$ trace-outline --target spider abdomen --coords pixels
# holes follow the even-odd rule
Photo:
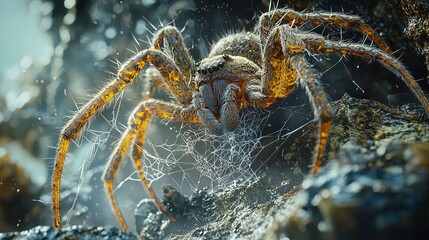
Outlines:
[[[212,48],[208,57],[212,57],[217,55],[221,55],[225,54],[244,57],[254,62],[260,66],[261,64],[261,47],[260,38],[256,34],[248,32],[241,32],[239,33],[231,34],[219,40]]]

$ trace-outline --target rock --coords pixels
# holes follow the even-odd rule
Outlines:
[[[429,72],[429,14],[428,16],[429,8],[429,1],[427,0],[420,1],[402,0],[386,0],[392,7],[393,5],[396,12],[400,15],[406,18],[406,27],[404,30],[405,36],[414,43],[414,45],[416,52],[423,56],[425,59],[427,69]]]
[[[416,237],[427,232],[429,219],[428,190],[427,185],[429,177],[429,125],[424,120],[424,109],[410,105],[401,108],[410,110],[404,113],[401,109],[390,108],[378,102],[356,99],[345,95],[342,99],[333,103],[336,115],[330,142],[330,151],[326,155],[330,160],[315,177],[307,176],[309,160],[298,163],[305,178],[301,186],[299,180],[286,180],[270,182],[270,175],[275,168],[268,168],[261,173],[262,177],[250,184],[237,184],[216,192],[199,191],[188,199],[172,202],[171,199],[183,199],[180,193],[170,188],[164,202],[171,205],[180,205],[181,212],[174,223],[164,219],[162,223],[156,221],[148,222],[157,226],[145,226],[152,229],[158,226],[160,231],[154,236],[158,238],[189,239],[187,238],[268,239],[351,239],[373,238],[388,239]],[[276,167],[285,171],[291,165],[285,164],[296,161],[296,155],[310,155],[315,143],[315,126],[309,125],[306,132],[295,140],[293,154],[287,154],[285,161]]]
[[[292,239],[425,239],[429,233],[429,190],[428,186],[429,174],[428,170],[429,158],[429,143],[414,143],[406,144],[395,142],[372,150],[359,146],[355,141],[348,141],[339,152],[339,159],[331,161],[314,177],[307,177],[302,184],[302,191],[295,196],[296,202],[293,207],[292,213],[278,218],[266,234],[266,239],[281,239],[281,236],[287,236]]]
[[[29,230],[21,232],[4,233],[0,233],[0,239],[10,240],[12,239],[41,240],[66,239],[75,240],[73,239],[86,240],[115,240],[119,239],[124,240],[137,240],[138,238],[134,235],[130,233],[126,233],[114,227],[99,227],[77,226],[71,226],[62,228],[59,230],[52,227],[46,226],[39,226]]]
[[[162,239],[166,238],[173,239],[186,239],[193,238],[216,239],[226,239],[237,238],[258,239],[262,236],[272,220],[277,207],[284,202],[277,198],[287,198],[287,191],[296,191],[296,186],[289,186],[287,190],[283,189],[285,196],[276,195],[275,189],[267,189],[262,181],[258,181],[250,185],[234,185],[229,188],[222,191],[214,192],[199,191],[192,196],[185,202],[184,211],[180,217],[176,217],[177,221],[173,223],[165,219],[161,226],[161,230],[157,235],[148,237],[143,230],[141,238],[148,238],[152,237]],[[152,224],[159,224],[156,222],[145,221],[149,225],[144,229],[151,229],[155,228]]]

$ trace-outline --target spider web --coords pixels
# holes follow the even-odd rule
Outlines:
[[[177,123],[154,117],[148,127],[142,160],[144,173],[159,197],[162,190],[160,185],[169,184],[188,196],[202,189],[213,191],[225,188],[235,183],[247,184],[256,181],[259,176],[258,171],[263,166],[255,164],[256,160],[267,161],[274,156],[276,151],[263,151],[269,148],[280,150],[291,134],[303,128],[310,122],[301,120],[307,116],[304,105],[289,107],[282,100],[274,109],[250,109],[241,114],[240,124],[236,130],[219,135],[214,135],[201,125],[186,123]],[[72,202],[66,217],[68,223],[79,216],[85,217],[85,221],[101,221],[95,216],[91,216],[89,209],[99,209],[98,204],[108,204],[99,176],[105,168],[106,160],[115,147],[111,140],[118,141],[126,126],[122,122],[126,120],[129,111],[123,105],[127,105],[123,91],[111,104],[108,111],[100,113],[94,123],[87,127],[86,132],[74,141],[74,145],[66,162],[69,171],[65,171],[64,177],[69,180],[70,191],[63,191],[62,195],[69,195]],[[118,176],[115,192],[123,188],[120,192],[128,194],[115,194],[121,204],[126,204],[122,197],[130,198],[134,191],[130,189],[130,182],[141,182],[136,171],[120,169],[119,171],[127,174],[125,178]],[[279,112],[282,117],[281,124],[276,126],[271,126],[272,118],[278,118]],[[120,165],[131,164],[130,157],[127,153]],[[99,186],[94,188],[94,178],[99,182]],[[139,188],[138,193],[146,193],[143,189]],[[133,209],[135,205],[130,204],[128,209]],[[298,124],[294,123],[296,119],[300,119]],[[85,211],[85,204],[89,204]]]
[[[280,107],[275,110],[253,109],[245,112],[241,117],[240,124],[237,129],[232,132],[226,132],[221,135],[214,135],[201,125],[183,123],[178,127],[177,134],[162,142],[158,143],[151,140],[150,135],[146,142],[142,159],[144,172],[148,180],[152,183],[158,181],[168,182],[185,194],[190,194],[200,189],[205,189],[213,191],[225,188],[234,183],[246,184],[255,181],[258,177],[257,169],[254,165],[255,161],[262,158],[264,162],[268,161],[276,152],[264,153],[266,147],[275,145],[275,149],[279,149],[289,137],[293,133],[303,128],[307,123],[292,130],[288,128],[289,121],[298,111],[302,106],[289,108]],[[286,117],[280,128],[273,128],[269,122],[273,114],[278,111],[282,111]],[[140,181],[136,172],[123,181],[131,180]]]

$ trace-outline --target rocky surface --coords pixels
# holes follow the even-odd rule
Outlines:
[[[171,206],[179,205],[181,210],[176,222],[168,223],[151,203],[146,202],[138,207],[136,212],[145,212],[143,216],[152,216],[137,221],[137,228],[142,237],[159,238],[187,239],[191,237],[208,239],[212,238],[245,239],[287,239],[353,239],[373,238],[382,239],[417,239],[424,234],[428,234],[429,198],[429,190],[427,186],[429,178],[429,124],[424,121],[421,108],[403,107],[410,110],[406,112],[399,109],[391,109],[377,102],[344,96],[340,101],[335,102],[334,106],[336,114],[333,133],[330,139],[331,149],[336,149],[339,145],[340,151],[333,150],[326,154],[331,156],[328,164],[322,168],[316,176],[306,176],[302,184],[286,181],[269,184],[269,178],[262,178],[251,185],[238,185],[213,193],[201,191],[187,199],[171,189],[165,191],[167,197],[164,201]],[[307,133],[297,138],[295,144],[303,147],[295,150],[300,154],[310,154],[306,144],[315,146],[310,129]],[[299,163],[305,176],[310,162]],[[287,155],[285,161],[293,161],[293,155]],[[174,202],[170,199],[179,199]]]
[[[425,58],[425,61],[428,72],[429,70],[429,7],[429,1],[427,0],[418,1],[404,0],[386,0],[387,3],[395,9],[398,14],[406,19],[406,26],[404,32],[407,38],[409,38],[410,42],[414,44],[415,49],[421,56]],[[427,79],[429,82],[429,77]]]
[[[295,201],[290,210],[282,216],[278,215],[274,223],[265,234],[266,239],[282,239],[286,237],[293,239],[426,239],[429,232],[429,207],[428,203],[429,191],[428,184],[429,144],[425,142],[405,144],[397,142],[388,144],[382,147],[370,150],[358,145],[355,141],[350,141],[343,146],[338,154],[338,159],[331,162],[321,170],[317,177],[307,177],[302,184],[302,190],[294,197]]]
[[[22,232],[0,233],[0,239],[9,240],[16,239],[39,240],[52,240],[56,239],[79,240],[137,240],[138,238],[134,235],[130,233],[126,233],[114,227],[98,227],[76,226],[65,227],[59,230],[52,227],[46,226],[39,226]]]

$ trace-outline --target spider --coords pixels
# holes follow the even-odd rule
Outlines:
[[[409,72],[393,55],[392,51],[376,32],[358,17],[339,13],[319,13],[299,12],[289,9],[275,9],[261,15],[254,31],[231,34],[219,40],[212,48],[208,56],[196,64],[188,53],[179,30],[172,26],[166,26],[158,30],[154,37],[150,48],[139,52],[121,66],[114,80],[110,82],[72,117],[61,131],[60,135],[52,181],[53,218],[55,226],[60,228],[60,182],[66,155],[71,141],[80,135],[83,128],[96,112],[106,104],[126,86],[133,81],[144,68],[151,77],[150,82],[153,88],[164,88],[174,99],[173,103],[152,98],[150,91],[129,118],[128,126],[111,156],[104,172],[103,177],[107,194],[114,212],[124,230],[128,229],[115,197],[113,184],[120,162],[124,157],[131,145],[131,157],[142,181],[157,206],[172,222],[176,219],[169,214],[157,198],[144,174],[141,161],[146,131],[152,115],[171,120],[202,124],[214,133],[221,134],[226,131],[233,131],[238,125],[240,112],[246,108],[267,108],[277,100],[285,98],[299,85],[305,89],[314,112],[314,120],[318,122],[319,127],[311,174],[316,174],[320,166],[332,121],[333,115],[330,105],[320,83],[320,75],[307,60],[306,54],[327,54],[332,53],[355,56],[364,59],[376,61],[404,81],[424,106],[429,115],[429,103],[423,92]],[[298,27],[303,25],[327,25],[359,31],[370,38],[375,46],[358,43],[349,43],[327,39],[322,35],[308,31],[302,31]]]

